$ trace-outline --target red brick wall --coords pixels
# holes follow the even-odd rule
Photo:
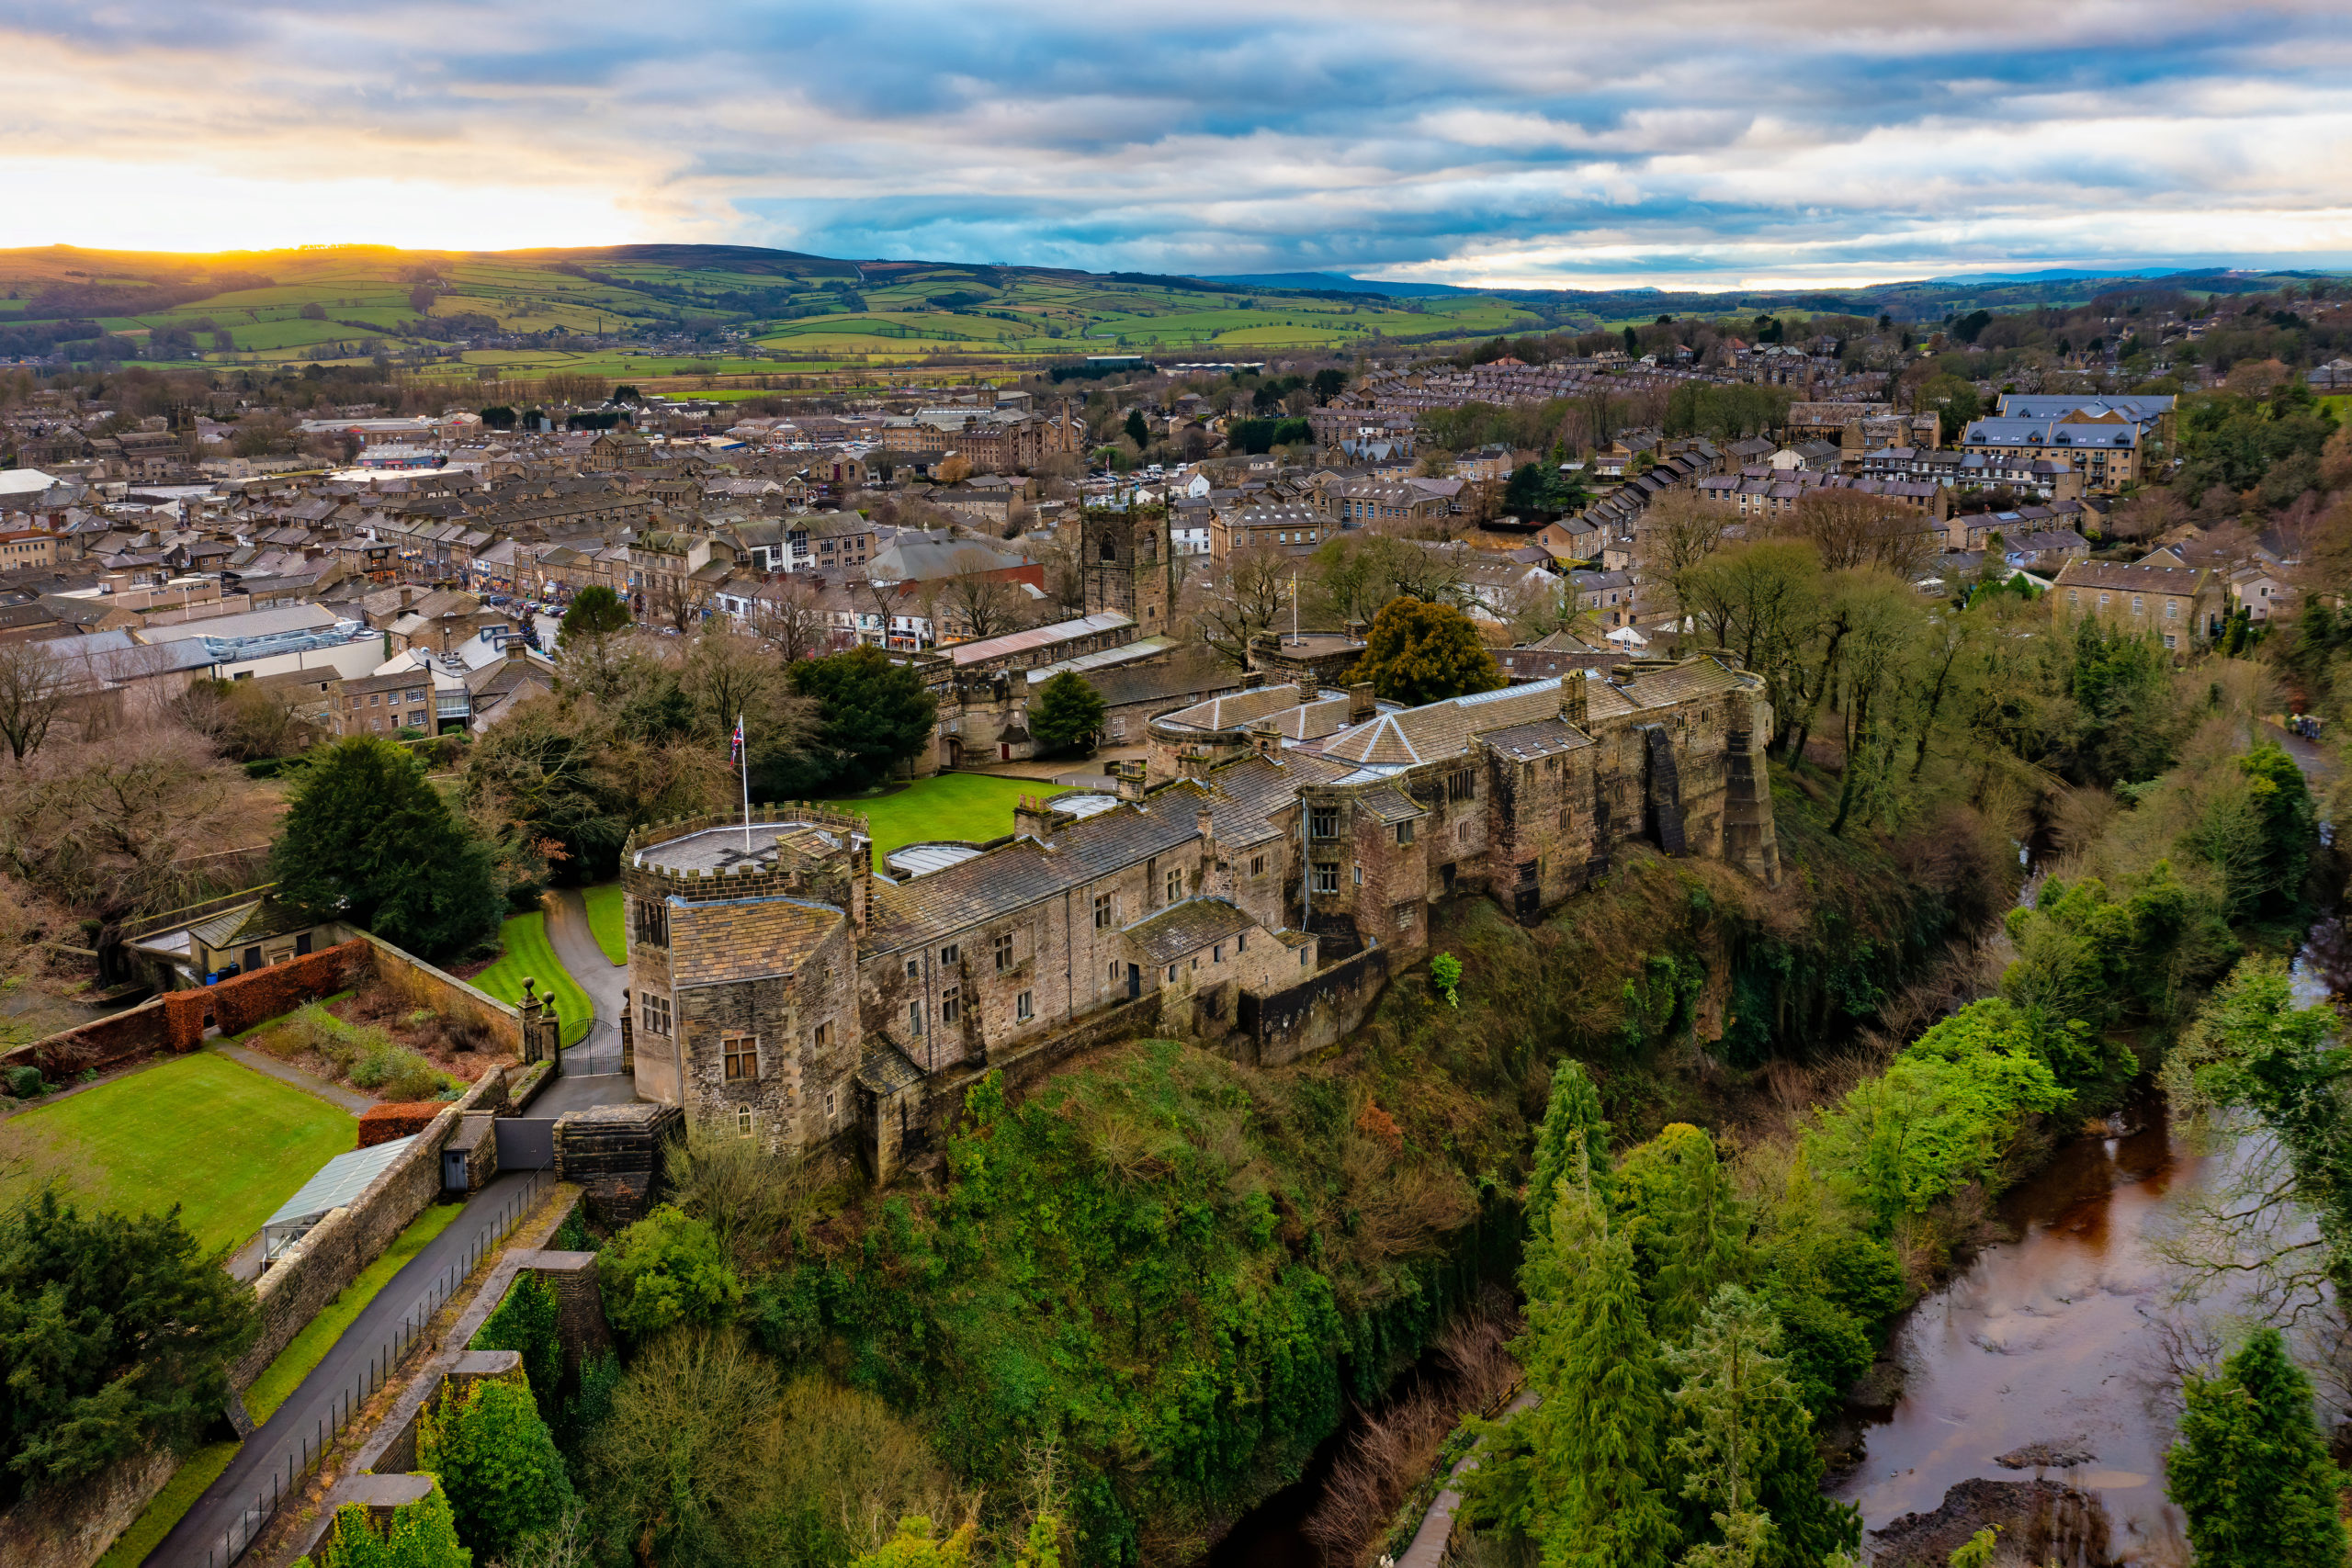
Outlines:
[[[13,1049],[0,1055],[0,1066],[37,1066],[48,1080],[60,1083],[86,1070],[104,1069],[150,1054],[168,1043],[168,1020],[159,999]]]
[[[405,1103],[380,1103],[370,1107],[359,1115],[356,1148],[366,1148],[415,1134],[424,1131],[446,1106],[445,1101]]]
[[[175,1050],[188,1051],[200,1045],[209,1020],[224,1035],[235,1034],[287,1013],[302,1004],[349,988],[372,967],[373,954],[368,943],[356,940],[204,987],[164,994],[168,1043]]]

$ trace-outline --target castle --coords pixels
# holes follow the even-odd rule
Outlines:
[[[1388,975],[1427,954],[1430,908],[1449,897],[1487,895],[1530,920],[1601,874],[1628,842],[1717,858],[1776,883],[1780,869],[1762,745],[1772,721],[1759,678],[1705,656],[1556,678],[1408,709],[1374,701],[1368,688],[1256,687],[1154,718],[1149,759],[1114,764],[1116,791],[1022,802],[1003,839],[901,847],[877,870],[862,818],[820,807],[762,807],[750,823],[717,817],[658,825],[632,836],[623,853],[631,1007],[625,1040],[639,1098],[680,1105],[697,1126],[754,1138],[784,1153],[855,1147],[881,1179],[923,1154],[961,1107],[961,1087],[992,1066],[1024,1083],[1086,1044],[1139,1034],[1182,1035],[1253,1065],[1276,1066],[1337,1040],[1359,1022]]]

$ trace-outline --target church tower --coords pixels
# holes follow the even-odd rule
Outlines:
[[[1134,618],[1139,637],[1158,636],[1169,631],[1173,609],[1173,556],[1165,510],[1154,508],[1151,512],[1089,510],[1083,515],[1080,545],[1084,610],[1088,615],[1115,610]]]

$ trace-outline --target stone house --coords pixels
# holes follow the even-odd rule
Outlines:
[[[2062,620],[2089,615],[2113,626],[2159,637],[2167,649],[2191,648],[2219,634],[2226,609],[2223,586],[2212,569],[2172,568],[2071,560],[2060,571],[2052,588],[2052,604]]]

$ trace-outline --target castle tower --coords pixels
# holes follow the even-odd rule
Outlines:
[[[1142,637],[1157,636],[1169,630],[1173,606],[1173,556],[1166,513],[1091,510],[1083,516],[1080,547],[1084,612],[1090,614],[1116,610],[1133,617]]]

